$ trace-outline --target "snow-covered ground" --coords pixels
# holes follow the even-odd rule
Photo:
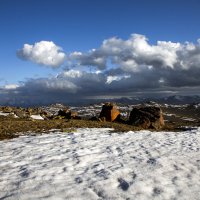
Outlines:
[[[121,199],[131,199],[144,200],[149,199],[170,200],[174,199],[181,200],[200,200],[200,128],[183,132],[155,132],[145,131],[121,133],[116,133],[109,129],[94,129],[79,129],[75,132],[69,133],[59,133],[58,131],[53,133],[35,136],[22,136],[13,140],[0,141],[0,199],[24,200],[49,199],[73,199],[81,200],[100,199],[112,200]]]
[[[5,113],[1,111],[0,112],[0,116],[7,116],[11,113]]]
[[[31,115],[30,117],[33,119],[40,120],[44,120],[44,118],[39,115]]]
[[[18,116],[12,112],[10,113],[8,113],[0,111],[0,116],[6,116],[4,117],[11,115],[15,118],[18,118]]]

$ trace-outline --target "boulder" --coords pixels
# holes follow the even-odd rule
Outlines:
[[[111,103],[107,103],[103,105],[102,108],[99,118],[107,121],[112,122],[118,119],[119,117],[120,119],[120,113],[115,104]]]
[[[152,128],[157,130],[163,127],[164,125],[164,121],[162,112],[161,108],[157,107],[153,107],[151,106],[149,107],[137,107],[133,108],[133,109],[130,114],[129,119],[129,124],[142,127],[142,128],[147,129]]]
[[[22,119],[29,119],[30,117],[29,113],[28,113],[23,110],[18,110],[20,109],[16,110],[15,109],[14,113],[16,116]]]
[[[76,119],[78,117],[78,113],[75,111],[70,111],[69,113],[70,117]]]
[[[3,106],[2,108],[1,106],[1,111],[5,113],[9,113],[13,112],[13,108],[9,106]]]
[[[26,110],[26,114],[27,113],[30,115],[34,114],[33,113],[33,109],[31,108],[27,108]]]
[[[68,113],[68,110],[66,109],[62,110],[59,110],[57,115],[59,116],[66,117],[67,117]]]
[[[80,117],[78,117],[78,113],[74,111],[71,111],[67,109],[63,109],[65,110],[59,110],[58,112],[58,116],[60,116],[67,119],[80,119]]]

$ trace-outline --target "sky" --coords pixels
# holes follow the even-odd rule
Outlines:
[[[19,103],[47,103],[64,102],[68,103],[82,101],[86,99],[93,99],[115,97],[147,96],[181,94],[199,94],[200,84],[200,14],[199,10],[200,0],[71,0],[0,0],[0,45],[0,104]]]

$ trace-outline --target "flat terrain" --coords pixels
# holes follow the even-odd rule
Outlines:
[[[3,118],[0,122],[0,139],[9,139],[17,137],[21,135],[27,135],[33,132],[34,132],[35,135],[44,133],[48,133],[50,129],[57,129],[63,132],[68,132],[72,129],[81,128],[113,128],[118,132],[123,132],[133,130],[140,130],[140,128],[125,124],[120,123],[102,122],[86,120],[33,120],[35,121],[28,120],[16,119],[12,119]]]
[[[159,105],[162,109],[165,122],[165,126],[160,131],[150,130],[141,130],[141,128],[127,124],[126,121],[134,105],[120,105],[119,109],[125,120],[123,123],[115,122],[103,122],[90,120],[91,117],[98,116],[101,110],[101,105],[96,105],[85,107],[73,107],[71,109],[77,112],[81,119],[54,119],[44,120],[42,116],[36,112],[27,118],[16,117],[12,107],[10,113],[0,109],[0,199],[10,200],[21,199],[25,200],[38,199],[59,199],[82,200],[86,199],[97,200],[103,199],[116,200],[120,199],[131,200],[134,196],[134,199],[143,200],[151,199],[160,200],[166,200],[170,199],[177,200],[200,199],[200,127],[200,109],[199,105]],[[58,108],[53,106],[41,108],[45,111],[55,116],[60,108],[60,104]]]
[[[150,199],[161,200],[166,200],[170,199],[185,200],[191,199],[196,200],[200,200],[200,128],[182,132],[157,132],[145,131],[123,132],[125,133],[114,132],[113,129],[81,128],[66,133],[55,130],[43,135],[31,136],[34,132],[28,135],[9,140],[0,141],[0,199],[12,200],[19,199],[27,200],[44,199],[96,200],[105,199],[115,200],[128,199],[146,200]]]
[[[71,109],[77,112],[79,116],[81,116],[82,120],[77,120],[69,119],[71,120],[63,119],[44,120],[32,119],[24,119],[11,117],[6,113],[0,112],[0,140],[5,139],[14,138],[24,134],[29,134],[29,132],[34,132],[35,134],[39,134],[47,132],[52,129],[58,129],[64,132],[71,128],[114,128],[115,131],[120,132],[125,132],[129,131],[142,130],[138,127],[132,126],[125,123],[116,123],[92,121],[88,119],[96,115],[98,117],[101,110],[101,105],[92,105],[85,107],[72,107]],[[163,111],[164,121],[165,119],[165,125],[162,130],[165,131],[177,131],[187,129],[187,127],[200,127],[200,108],[199,104],[195,105],[156,105],[161,107]],[[130,112],[135,105],[121,105],[118,106],[122,116],[127,120]],[[51,114],[55,114],[61,107],[44,107],[42,109],[51,113]]]

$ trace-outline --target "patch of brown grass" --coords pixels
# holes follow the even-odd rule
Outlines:
[[[142,130],[142,128],[130,125],[123,123],[107,122],[103,122],[87,120],[65,120],[61,119],[51,120],[33,120],[15,119],[7,117],[2,117],[4,118],[0,118],[0,140],[7,139],[9,139],[17,137],[22,133],[27,134],[31,134],[28,132],[33,132],[37,134],[38,133],[39,134],[43,132],[47,132],[52,129],[59,129],[64,132],[68,132],[71,128],[75,130],[78,128],[113,128],[115,132],[122,132],[135,131]],[[177,124],[169,123],[161,130],[170,131],[178,131],[177,127],[180,127],[186,125],[190,125],[188,124],[183,124],[179,123]]]
[[[80,128],[114,128],[115,131],[120,132],[124,132],[132,130],[139,130],[139,128],[125,124],[108,122],[104,122],[85,120],[58,120],[60,119],[54,120],[30,120],[14,119],[4,118],[4,120],[0,119],[0,140],[13,138],[17,137],[22,133],[32,132],[36,133],[47,132],[52,129],[60,129],[60,130],[65,132],[65,130]]]

